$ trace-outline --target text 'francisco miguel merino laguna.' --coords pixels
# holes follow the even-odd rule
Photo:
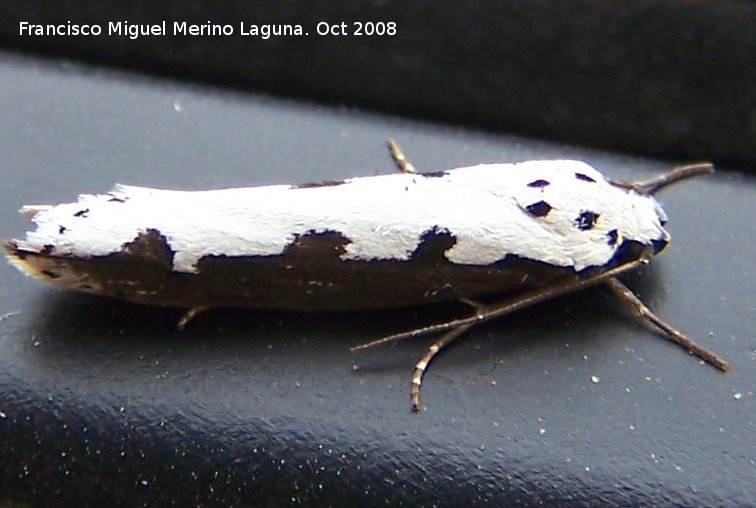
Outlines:
[[[251,24],[240,21],[237,32],[232,24],[216,24],[209,21],[203,24],[193,24],[175,21],[171,23],[165,21],[155,24],[134,24],[127,21],[109,22],[104,30],[101,24],[78,24],[68,21],[63,24],[34,24],[23,20],[19,26],[19,35],[40,36],[126,36],[133,40],[143,36],[183,35],[200,36],[255,36],[267,39],[273,36],[293,36],[310,35],[300,24]],[[396,35],[398,25],[394,22],[360,22],[348,23],[344,22],[332,23],[322,21],[315,28],[318,35]]]

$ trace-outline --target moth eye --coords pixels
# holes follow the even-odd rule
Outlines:
[[[525,207],[526,211],[530,214],[535,217],[542,217],[546,216],[550,212],[552,208],[546,201],[540,201],[527,206]]]

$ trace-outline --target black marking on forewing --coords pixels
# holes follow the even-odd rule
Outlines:
[[[64,234],[67,229],[65,226],[60,225],[58,231],[58,232],[60,235]]]
[[[343,233],[333,230],[327,230],[320,232],[310,230],[302,234],[296,234],[293,242],[284,249],[284,258],[289,257],[298,258],[304,255],[308,256],[314,259],[326,259],[334,257],[337,258],[346,252],[346,246],[353,241],[347,237]]]
[[[437,226],[433,226],[421,234],[419,239],[418,246],[409,259],[414,260],[420,258],[427,260],[433,260],[433,262],[441,262],[445,260],[445,252],[456,244],[457,238],[446,228]]]
[[[420,176],[428,178],[436,178],[445,176],[449,173],[446,171],[438,171],[434,172],[418,173]]]
[[[585,174],[576,172],[575,177],[579,180],[592,183],[596,183],[596,180]]]
[[[528,187],[535,188],[542,188],[547,186],[550,185],[550,182],[542,179],[539,179],[534,181],[527,184]]]
[[[608,241],[608,245],[613,246],[617,245],[617,244],[619,240],[619,234],[617,229],[613,229],[607,233]]]
[[[80,210],[73,214],[74,217],[86,217],[89,211],[90,211],[89,208],[85,208],[87,209]]]
[[[574,222],[576,226],[583,231],[592,229],[595,226],[600,214],[594,212],[589,210],[582,210]]]
[[[133,241],[123,244],[122,251],[124,254],[131,255],[144,260],[155,261],[160,265],[172,269],[174,256],[175,252],[170,247],[167,238],[156,229],[148,229],[144,232],[140,233]]]
[[[114,196],[111,195],[111,197],[108,201],[108,202],[112,202],[125,203],[128,198],[126,197],[122,198]]]
[[[543,217],[547,215],[551,211],[552,207],[545,201],[540,201],[527,206],[525,207],[526,211],[530,214],[535,217]]]
[[[335,180],[331,181],[311,182],[296,184],[291,184],[290,189],[303,189],[325,187],[338,186],[347,183],[345,180]]]

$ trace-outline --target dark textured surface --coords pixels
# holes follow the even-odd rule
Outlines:
[[[756,2],[721,0],[574,0],[567,2],[528,0],[443,2],[410,2],[394,0],[338,2],[332,0],[269,2],[262,0],[228,3],[199,0],[172,3],[149,0],[53,2],[6,0],[0,5],[0,43],[16,48],[267,91],[274,93],[495,129],[518,132],[641,153],[755,164],[756,156]],[[109,23],[127,22],[132,25],[166,22],[167,34],[155,36],[20,36],[19,22],[38,23],[100,23],[106,35]],[[308,35],[259,37],[241,35],[241,24],[299,24]],[[235,32],[229,36],[173,36],[173,22],[208,24],[228,24]],[[354,22],[396,22],[396,35],[353,36]],[[347,35],[316,36],[317,23],[344,24]]]
[[[479,328],[433,363],[423,387],[423,414],[409,412],[409,375],[428,338],[351,354],[348,346],[467,311],[465,307],[331,314],[216,311],[199,316],[181,334],[174,329],[178,313],[53,290],[0,265],[0,316],[9,313],[0,324],[0,500],[23,500],[34,506],[81,505],[118,502],[127,505],[445,504],[477,504],[537,506],[751,506],[756,505],[754,403],[756,368],[754,277],[756,182],[737,171],[724,171],[665,190],[660,196],[670,217],[671,246],[652,264],[624,280],[665,318],[733,362],[727,375],[699,363],[626,316],[607,292],[597,289],[547,303]],[[105,192],[116,182],[187,189],[337,179],[394,170],[383,141],[394,135],[418,169],[436,170],[468,163],[563,157],[584,158],[614,177],[645,179],[668,164],[516,138],[509,138],[108,73],[69,65],[41,64],[4,55],[0,64],[0,175],[0,238],[18,236],[29,224],[15,213],[21,204],[66,201],[81,192]]]

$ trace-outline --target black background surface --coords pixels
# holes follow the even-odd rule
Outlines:
[[[356,313],[304,314],[282,312],[216,311],[199,316],[181,333],[174,328],[179,311],[143,307],[53,290],[0,265],[0,315],[9,313],[0,326],[0,497],[40,505],[97,504],[102,501],[147,505],[440,504],[482,503],[558,506],[743,506],[756,504],[753,400],[756,356],[753,247],[756,183],[741,172],[727,169],[666,190],[660,197],[670,217],[671,247],[626,281],[659,315],[733,362],[726,376],[660,339],[620,310],[608,292],[597,289],[559,299],[478,328],[433,363],[423,388],[423,414],[409,413],[409,373],[429,338],[351,354],[348,347],[388,333],[444,319],[466,310],[458,307]],[[115,182],[184,189],[314,181],[394,171],[383,142],[395,136],[419,170],[436,170],[474,163],[562,157],[585,159],[613,177],[644,180],[670,163],[463,129],[438,126],[94,69],[67,63],[43,62],[3,54],[0,66],[0,204],[0,238],[19,237],[30,225],[15,212],[22,204],[66,202],[82,192],[103,192]]]
[[[541,0],[410,2],[399,0],[310,0],[222,2],[199,0],[188,2],[99,0],[60,2],[5,0],[0,4],[0,43],[10,47],[209,82],[305,98],[323,103],[356,105],[373,110],[480,127],[670,158],[705,159],[754,166],[756,159],[756,3],[744,0],[572,0],[568,2]],[[40,24],[100,24],[106,36],[21,36],[20,22]],[[241,24],[249,25],[298,24],[308,36],[241,36]],[[174,36],[173,23],[230,25],[234,36]],[[166,34],[155,36],[106,35],[110,22],[135,25],[166,22]],[[355,35],[355,22],[396,23],[396,35]],[[317,24],[344,25],[346,35],[318,36]]]

